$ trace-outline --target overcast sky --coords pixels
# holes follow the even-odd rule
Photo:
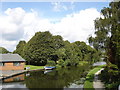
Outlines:
[[[109,3],[107,2],[60,2],[16,2],[18,3],[12,2],[2,2],[2,11],[0,15],[0,32],[2,32],[2,38],[0,38],[0,46],[4,47],[10,51],[11,51],[15,50],[16,46],[20,40],[24,40],[27,41],[36,33],[34,32],[43,31],[49,31],[54,35],[60,35],[62,36],[64,40],[69,40],[70,42],[79,41],[83,41],[87,42],[87,40],[88,36],[93,34],[95,30],[94,27],[94,20],[98,17],[100,17],[100,10],[104,7],[108,7]]]

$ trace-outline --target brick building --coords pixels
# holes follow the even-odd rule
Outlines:
[[[3,70],[5,71],[6,70],[24,70],[25,61],[20,55],[16,54],[0,54],[0,70],[4,71]]]

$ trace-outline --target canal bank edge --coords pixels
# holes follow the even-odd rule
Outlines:
[[[6,76],[2,75],[4,76],[0,77],[0,81],[8,78],[22,74],[26,72],[36,71],[41,70],[45,70],[43,69],[34,69],[30,70],[24,70],[20,72],[13,73]]]
[[[86,79],[84,85],[84,89],[88,89],[89,88],[94,90],[94,84],[93,86],[94,78],[94,77],[96,73],[102,71],[100,70],[104,70],[102,69],[106,66],[104,65],[100,65],[102,66],[98,66],[89,71],[89,72],[86,77]]]
[[[27,67],[31,67],[29,69],[20,71],[21,72],[15,72],[10,74],[9,72],[9,75],[1,75],[0,80],[1,82],[1,80],[9,78],[17,75],[22,74],[26,72],[36,71],[41,70],[45,70],[44,66],[39,66],[29,65],[25,65],[25,69]]]

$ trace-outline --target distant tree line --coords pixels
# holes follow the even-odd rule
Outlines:
[[[79,64],[81,60],[82,61],[85,61],[89,63],[93,63],[100,60],[102,55],[100,51],[93,48],[88,45],[87,46],[85,42],[82,42],[78,41],[71,43],[68,41],[64,41],[62,37],[58,35],[54,36],[48,31],[44,31],[46,32],[39,32],[35,33],[35,34],[27,43],[24,41],[20,41],[16,47],[16,50],[12,53],[17,53],[23,57],[26,60],[27,64],[36,65],[45,65],[50,63],[54,65],[63,66],[75,66]]]

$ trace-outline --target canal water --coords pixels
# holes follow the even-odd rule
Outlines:
[[[31,88],[64,88],[62,89],[67,88],[83,88],[83,84],[85,79],[85,76],[90,68],[90,66],[86,66],[88,65],[84,66],[74,67],[65,68],[57,69],[49,71],[34,71],[27,73],[22,74],[17,76],[6,79],[2,82],[2,88],[25,88],[29,90]]]

